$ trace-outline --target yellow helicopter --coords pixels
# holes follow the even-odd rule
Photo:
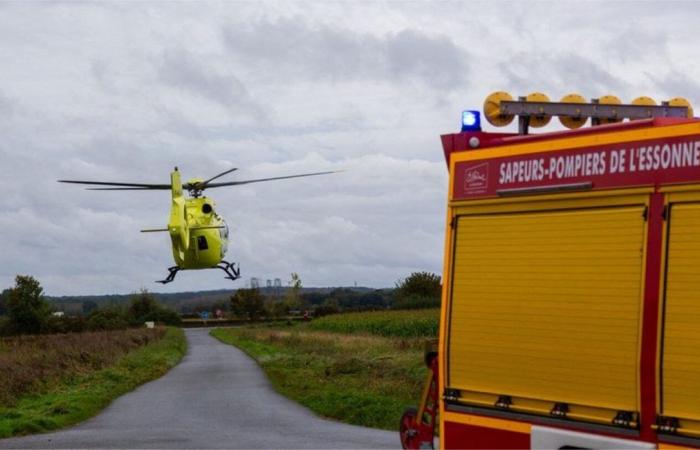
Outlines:
[[[169,221],[167,228],[157,229],[145,229],[140,232],[169,232],[172,244],[172,253],[176,265],[168,268],[169,274],[165,279],[156,282],[165,284],[173,281],[177,273],[182,270],[218,268],[226,272],[226,278],[233,280],[240,278],[240,269],[235,264],[224,260],[228,245],[229,229],[223,218],[216,213],[214,200],[202,195],[205,189],[268,181],[328,174],[336,172],[331,171],[301,174],[277,177],[227,182],[211,183],[215,180],[238,169],[232,168],[206,180],[194,178],[182,184],[179,171],[176,166],[170,175],[171,184],[129,183],[74,180],[58,180],[58,182],[110,187],[87,188],[90,190],[172,190],[172,203]],[[183,194],[183,189],[188,191],[190,197],[186,198]]]

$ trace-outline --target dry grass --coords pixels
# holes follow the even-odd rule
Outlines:
[[[24,395],[45,392],[60,382],[93,372],[111,365],[131,350],[160,339],[165,333],[165,327],[154,329],[134,329],[114,331],[92,332],[36,336],[23,336],[0,339],[0,406],[11,406]]]

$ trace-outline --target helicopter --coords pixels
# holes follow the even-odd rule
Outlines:
[[[215,180],[238,169],[231,168],[208,179],[192,178],[183,184],[177,166],[170,174],[170,184],[132,183],[76,180],[57,180],[57,182],[89,185],[103,187],[92,187],[87,190],[171,190],[172,200],[171,209],[167,228],[142,229],[143,233],[160,232],[169,232],[175,265],[168,268],[168,274],[166,279],[155,281],[164,284],[172,282],[179,271],[186,270],[213,269],[217,268],[224,271],[227,279],[234,280],[240,278],[240,269],[237,264],[224,260],[228,245],[229,230],[225,220],[216,212],[214,200],[203,195],[206,189],[293,178],[330,174],[335,171],[318,172],[258,179],[212,183]],[[184,190],[188,191],[189,197],[184,196]]]

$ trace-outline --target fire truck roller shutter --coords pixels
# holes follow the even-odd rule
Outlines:
[[[448,347],[448,387],[471,392],[581,405],[589,410],[597,408],[638,412],[638,383],[639,339],[645,224],[643,205],[483,215],[464,215],[457,218]]]
[[[667,265],[667,274],[664,304],[661,385],[661,415],[681,419],[681,428],[700,432],[700,203],[679,203],[671,206],[668,240]]]

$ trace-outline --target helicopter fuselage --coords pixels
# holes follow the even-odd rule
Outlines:
[[[173,258],[177,266],[181,269],[203,269],[216,267],[223,259],[227,250],[228,242],[228,228],[223,218],[216,213],[214,200],[204,196],[185,198],[179,172],[176,170],[171,173],[172,203],[168,230],[171,238]]]
[[[214,210],[214,201],[208,197],[186,198],[184,208],[184,215],[189,231],[189,241],[187,246],[183,246],[179,234],[171,235],[173,257],[177,266],[183,269],[202,269],[215,267],[225,256],[228,245],[228,228],[226,222]]]

